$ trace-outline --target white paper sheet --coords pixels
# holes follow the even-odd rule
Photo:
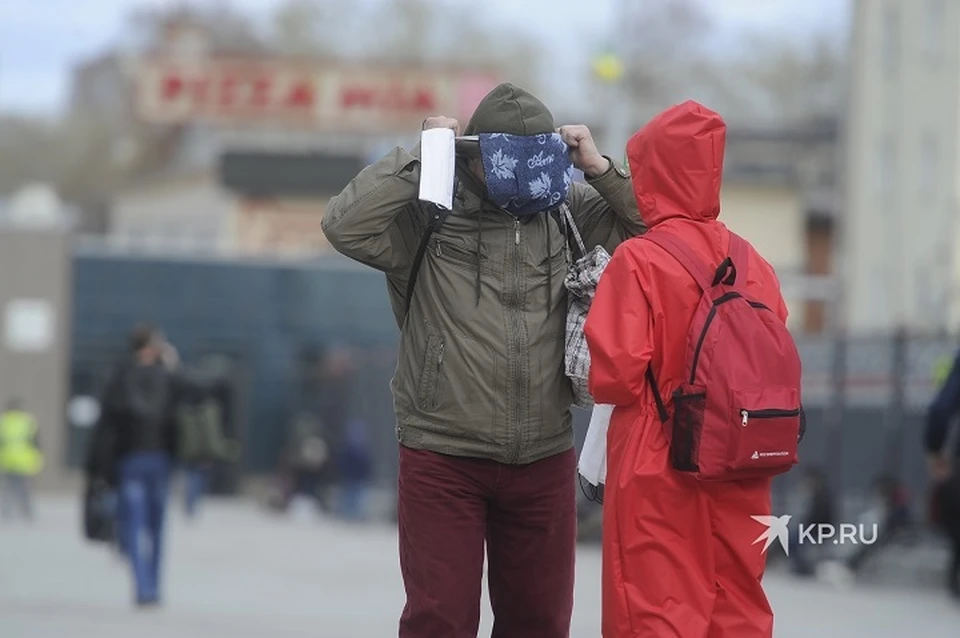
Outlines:
[[[419,199],[436,204],[448,210],[452,209],[453,203],[455,164],[455,137],[453,129],[429,129],[421,133],[421,169],[419,189]]]
[[[607,404],[596,404],[593,409],[588,429],[578,464],[578,472],[590,483],[596,486],[605,482],[606,462],[606,449],[607,431],[615,406]]]

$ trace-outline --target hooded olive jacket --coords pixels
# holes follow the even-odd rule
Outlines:
[[[563,281],[568,267],[564,237],[556,218],[546,213],[520,220],[487,201],[472,188],[458,187],[453,210],[439,230],[433,234],[419,272],[408,315],[404,306],[410,269],[428,221],[424,210],[417,205],[420,166],[417,148],[411,153],[398,147],[364,170],[327,207],[322,225],[327,238],[340,253],[386,273],[391,304],[401,333],[398,365],[392,383],[400,444],[450,455],[488,459],[511,464],[529,463],[568,450],[572,445],[572,388],[564,373],[564,343],[567,302]],[[574,183],[566,201],[589,248],[602,244],[611,254],[620,242],[643,231],[627,172],[612,163],[609,171],[586,184]],[[515,113],[504,113],[503,132],[527,132],[523,98],[529,96],[533,115],[543,118],[539,101],[514,87],[509,88],[521,97]],[[482,103],[472,123],[484,112]]]

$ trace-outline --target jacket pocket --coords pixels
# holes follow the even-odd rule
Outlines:
[[[418,390],[418,401],[420,408],[428,412],[436,409],[439,383],[441,376],[445,352],[445,343],[440,336],[434,334],[429,336],[424,356],[423,366],[421,372]]]
[[[462,238],[438,235],[433,242],[432,248],[437,259],[450,262],[456,265],[472,268],[477,268],[478,258],[482,267],[486,265],[487,257],[483,249],[469,243]]]

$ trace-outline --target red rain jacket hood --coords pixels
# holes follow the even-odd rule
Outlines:
[[[688,101],[664,111],[654,118],[629,141],[627,150],[634,188],[641,216],[650,229],[666,219],[680,217],[699,221],[716,220],[720,211],[720,193],[726,133],[726,125],[718,114],[693,101]]]

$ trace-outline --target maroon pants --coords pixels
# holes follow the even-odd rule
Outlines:
[[[576,458],[573,450],[528,465],[512,466],[485,460],[454,457],[400,447],[398,516],[399,520],[400,561],[407,599],[400,623],[399,638],[476,638],[479,626],[482,570],[486,542],[490,597],[494,615],[493,638],[568,638],[572,613],[576,532]]]

